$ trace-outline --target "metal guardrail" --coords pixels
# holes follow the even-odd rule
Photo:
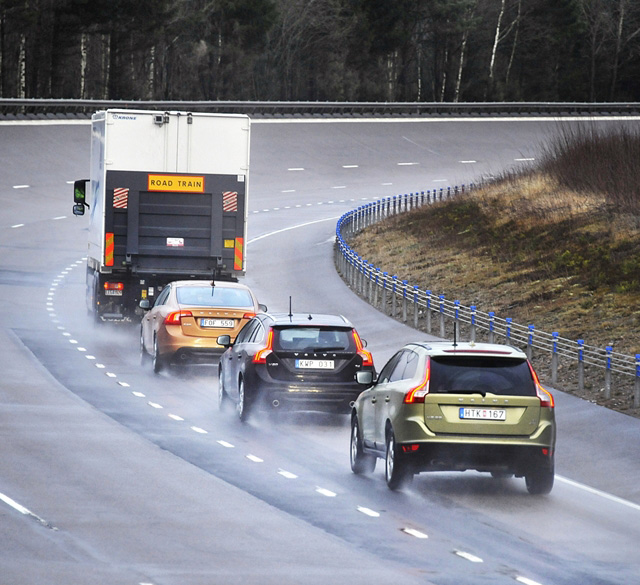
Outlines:
[[[633,407],[640,407],[640,354],[632,356],[614,352],[612,347],[600,348],[587,344],[583,339],[573,340],[560,337],[557,332],[548,333],[536,329],[533,324],[525,325],[516,323],[510,318],[500,318],[493,312],[482,312],[475,306],[464,306],[457,300],[448,300],[444,294],[436,295],[369,263],[347,244],[346,240],[367,227],[394,215],[449,198],[476,186],[463,186],[382,198],[345,213],[336,224],[336,264],[340,273],[353,289],[375,307],[406,323],[411,322],[416,329],[422,325],[430,335],[437,326],[440,338],[447,338],[447,325],[455,324],[459,331],[466,328],[470,341],[475,341],[477,333],[482,332],[491,343],[499,339],[510,345],[521,347],[532,360],[534,351],[545,354],[550,358],[551,384],[557,384],[558,364],[561,357],[576,364],[578,388],[583,389],[585,366],[593,366],[604,370],[604,397],[611,398],[611,377],[613,373],[635,377]]]
[[[85,118],[97,110],[109,108],[137,109],[178,110],[199,112],[242,113],[257,117],[364,117],[459,117],[482,116],[533,116],[550,117],[573,116],[629,116],[640,115],[640,103],[589,103],[581,102],[569,103],[547,102],[469,102],[465,103],[439,102],[361,102],[249,101],[158,101],[112,100],[42,99],[0,98],[0,115],[11,118],[26,119],[47,117],[52,119]]]

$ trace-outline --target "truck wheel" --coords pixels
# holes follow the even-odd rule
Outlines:
[[[157,337],[154,336],[153,353],[152,360],[153,370],[155,374],[161,372],[164,367],[164,362],[159,354],[158,350]]]
[[[358,474],[370,474],[374,472],[376,466],[377,458],[373,455],[365,453],[363,447],[357,416],[355,414],[352,418],[350,449],[350,462],[353,473]]]
[[[385,477],[387,485],[391,490],[398,490],[410,485],[413,479],[413,474],[404,458],[397,447],[393,430],[390,428],[387,432],[385,466]]]

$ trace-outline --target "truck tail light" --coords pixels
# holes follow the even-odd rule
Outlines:
[[[427,362],[424,375],[422,381],[416,386],[412,388],[405,394],[404,403],[407,404],[424,403],[425,397],[429,392],[430,366],[430,358],[427,358]]]
[[[104,285],[104,290],[112,290],[123,291],[124,289],[124,283],[120,282],[105,282]]]
[[[533,378],[536,390],[537,395],[540,400],[540,407],[554,408],[554,399],[551,393],[544,389],[540,383],[537,375],[530,362],[528,362],[529,367]]]
[[[371,353],[365,349],[357,331],[354,329],[352,332],[353,338],[356,345],[358,355],[362,358],[362,366],[373,367],[373,359]]]
[[[187,317],[193,317],[192,312],[190,311],[180,310],[182,311],[175,311],[168,314],[165,319],[164,322],[165,325],[181,325],[181,319]]]
[[[273,339],[273,329],[270,328],[267,336],[266,345],[255,353],[252,360],[254,364],[266,364],[266,359],[268,355],[272,353]]]

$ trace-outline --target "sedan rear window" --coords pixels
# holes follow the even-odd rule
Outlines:
[[[347,351],[351,350],[355,351],[355,343],[350,329],[326,327],[316,327],[299,326],[293,327],[278,328],[274,337],[274,349],[288,351]]]
[[[211,307],[253,307],[254,303],[250,293],[244,289],[229,288],[221,286],[208,287],[187,286],[179,287],[176,292],[177,300],[180,305]]]
[[[505,358],[450,356],[452,357],[431,357],[431,370],[429,386],[429,391],[433,393],[490,393],[499,395],[535,396],[536,392],[534,382],[527,361],[523,359]]]

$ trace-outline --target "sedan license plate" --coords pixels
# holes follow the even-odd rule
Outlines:
[[[221,319],[202,318],[200,321],[200,327],[219,328],[233,328],[235,325],[235,321],[232,319]]]
[[[295,359],[295,367],[301,369],[334,369],[334,360],[325,360],[303,359]]]
[[[506,421],[506,409],[480,408],[467,408],[461,407],[459,410],[459,419],[482,420],[489,420]]]

